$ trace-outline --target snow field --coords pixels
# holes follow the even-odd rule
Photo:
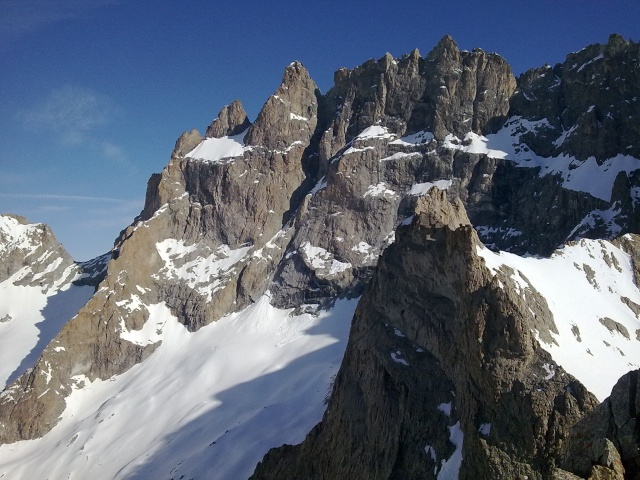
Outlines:
[[[164,324],[161,336],[162,344],[147,360],[119,376],[92,382],[79,376],[59,425],[41,439],[0,446],[0,477],[15,478],[123,479],[130,478],[247,478],[268,449],[286,443],[299,443],[322,416],[331,377],[336,373],[344,353],[351,319],[358,300],[338,301],[331,311],[322,311],[316,316],[273,308],[267,295],[241,313],[231,315],[190,334],[163,305],[152,306],[147,324]]]
[[[506,252],[494,253],[485,248],[479,248],[479,253],[485,260],[488,267],[495,272],[504,264],[516,270],[513,278],[523,289],[528,287],[523,275],[546,300],[554,318],[559,335],[552,334],[556,343],[548,344],[540,340],[541,346],[550,353],[554,361],[579,380],[601,401],[610,395],[613,386],[621,376],[629,371],[640,367],[640,343],[636,338],[636,330],[640,329],[640,321],[632,311],[620,298],[625,297],[640,305],[640,292],[634,283],[630,257],[624,252],[609,242],[600,240],[582,240],[577,244],[563,247],[550,258],[520,257]],[[617,331],[610,331],[600,320],[610,318],[625,328],[629,335],[629,339]],[[544,379],[551,372],[541,372]]]

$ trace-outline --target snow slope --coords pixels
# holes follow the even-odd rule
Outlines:
[[[0,284],[0,389],[32,367],[44,349],[60,330],[92,296],[94,289],[89,286],[78,286],[71,284],[82,276],[77,264],[72,263],[65,267],[63,251],[54,239],[48,237],[43,225],[23,223],[10,216],[0,215],[0,266],[8,270],[8,275]],[[21,259],[16,270],[12,272],[14,256]]]
[[[212,162],[223,162],[243,155],[245,148],[243,139],[246,134],[246,131],[234,136],[227,136],[220,138],[206,138],[190,152],[185,157]]]
[[[19,272],[0,284],[0,321],[0,337],[0,384],[1,388],[33,366],[44,349],[60,330],[87,302],[93,294],[94,288],[90,286],[77,286],[67,282],[59,288],[52,288],[44,292],[41,287],[15,285],[14,282],[21,272]]]
[[[517,271],[511,276],[522,289],[533,287],[545,298],[553,315],[558,334],[552,334],[555,343],[546,343],[540,339],[541,346],[548,351],[556,362],[585,385],[601,401],[610,395],[613,386],[621,376],[631,370],[640,368],[640,344],[637,333],[640,328],[640,321],[623,300],[624,297],[640,305],[640,291],[633,281],[632,267],[629,255],[609,242],[601,240],[582,240],[576,244],[566,246],[549,258],[521,257],[505,252],[495,253],[485,248],[478,250],[488,265],[495,273],[504,265]]]
[[[299,443],[325,412],[323,401],[344,354],[350,323],[357,300],[339,300],[331,310],[300,314],[272,307],[267,294],[243,312],[227,316],[191,334],[172,315],[164,304],[145,306],[150,312],[149,324],[162,326],[162,344],[147,360],[120,376],[91,383],[81,377],[76,377],[76,384],[60,423],[42,439],[0,446],[0,478],[65,479],[97,479],[206,478],[233,479],[247,478],[268,450],[283,443]]]

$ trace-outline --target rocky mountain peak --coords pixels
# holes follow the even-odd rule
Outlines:
[[[533,317],[550,315],[541,308],[534,313],[515,290],[509,274],[491,274],[480,254],[482,249],[459,201],[450,204],[445,193],[433,188],[418,201],[413,222],[396,230],[396,241],[386,249],[354,316],[349,344],[324,418],[301,445],[272,450],[257,468],[253,479],[300,478],[306,472],[314,472],[313,478],[409,478],[458,478],[445,472],[459,471],[459,478],[515,478],[549,473],[557,449],[569,435],[568,427],[597,402],[584,387],[562,371],[538,345],[533,333]]]
[[[615,449],[638,426],[627,416],[600,410],[595,423],[615,425],[618,431],[585,429],[586,436],[608,436],[585,456],[586,444],[572,442],[572,425],[587,415],[597,401],[576,378],[603,400],[616,378],[640,362],[639,293],[640,249],[637,236],[623,236],[616,244],[583,240],[563,247],[569,237],[618,234],[612,217],[631,232],[639,229],[640,172],[637,159],[625,157],[626,171],[592,163],[586,174],[575,161],[562,173],[551,169],[562,159],[536,158],[521,137],[551,152],[583,139],[588,114],[605,125],[599,107],[585,108],[593,74],[621,98],[637,87],[613,76],[625,71],[634,79],[633,44],[617,38],[570,55],[570,63],[532,70],[516,81],[504,58],[480,50],[462,51],[448,35],[424,59],[417,50],[396,59],[390,54],[335,73],[335,86],[323,97],[300,61],[285,67],[281,83],[251,126],[239,100],[223,108],[203,139],[196,129],[182,134],[165,169],[150,178],[144,210],[120,235],[109,259],[108,273],[85,306],[65,319],[55,341],[45,344],[0,396],[0,444],[44,436],[11,447],[11,465],[0,462],[0,474],[13,478],[38,462],[32,451],[56,452],[56,473],[39,474],[46,468],[36,464],[37,477],[79,475],[83,478],[131,477],[246,478],[268,447],[300,439],[323,415],[322,399],[342,357],[351,325],[351,338],[328,401],[325,417],[302,444],[271,451],[256,472],[256,478],[563,478],[590,474],[594,462],[638,470],[633,441]],[[41,230],[11,218],[6,236],[0,220],[0,282],[6,265],[12,289],[40,287],[66,258],[33,245]],[[636,374],[615,390],[610,405],[616,413],[630,408],[622,399],[639,398]],[[129,407],[150,389],[156,398],[137,419]],[[167,398],[189,416],[156,415],[165,402]],[[248,431],[262,440],[239,455],[225,455],[243,445]],[[0,300],[0,327],[13,328],[14,317]],[[108,449],[117,424],[126,448]],[[21,251],[9,258],[2,246],[9,242]],[[611,199],[597,190],[614,184]],[[559,249],[550,259],[515,254],[548,254]],[[575,185],[585,177],[599,188]],[[65,292],[50,305],[68,304]],[[602,363],[608,372],[590,375]],[[68,415],[67,404],[83,408]],[[155,369],[161,364],[171,382]],[[306,392],[320,392],[316,402]]]
[[[319,93],[317,86],[302,63],[295,61],[285,68],[281,84],[274,94],[267,100],[245,138],[246,145],[261,146],[271,150],[284,150],[297,142],[307,146],[317,126],[318,102],[317,97]]]
[[[216,118],[207,129],[205,138],[221,138],[227,136],[234,136],[246,130],[251,124],[244,109],[240,100],[234,100],[232,103],[222,108]]]
[[[463,225],[471,225],[463,204],[461,200],[456,197],[451,203],[447,198],[446,191],[440,189],[436,187],[432,187],[424,196],[419,197],[415,207],[415,215],[417,219],[424,227],[431,228],[441,228],[445,227],[454,230]]]
[[[203,139],[201,135],[198,130],[194,128],[190,132],[184,131],[177,140],[173,151],[171,155],[173,157],[183,157],[196,147]]]
[[[433,49],[429,53],[426,57],[427,61],[435,62],[454,63],[458,61],[460,53],[457,43],[449,34],[443,36]]]

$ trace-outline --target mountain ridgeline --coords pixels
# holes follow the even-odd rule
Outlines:
[[[21,375],[7,385],[0,397],[0,444],[45,437],[65,415],[71,394],[98,380],[114,380],[163,348],[166,325],[156,319],[159,304],[192,334],[233,312],[240,312],[267,298],[270,305],[296,314],[330,312],[338,300],[359,298],[342,364],[332,385],[324,417],[299,445],[271,445],[251,478],[372,479],[526,478],[531,479],[640,479],[638,371],[640,356],[640,45],[613,34],[607,43],[569,54],[563,64],[532,69],[516,79],[504,58],[481,50],[463,51],[447,35],[423,58],[417,50],[397,59],[388,54],[353,69],[338,69],[331,90],[322,94],[301,62],[292,63],[252,124],[238,100],[224,107],[202,136],[196,129],[181,135],[165,169],[149,179],[144,210],[117,238],[104,272],[95,266],[95,292]],[[0,279],[8,279],[31,261],[12,242],[0,250],[7,258]],[[573,286],[573,292],[555,294],[547,285]],[[201,456],[196,461],[216,468],[214,457]],[[583,311],[571,306],[589,302],[596,306]],[[116,477],[127,479],[125,462]]]

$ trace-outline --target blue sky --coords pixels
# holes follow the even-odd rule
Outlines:
[[[480,48],[503,55],[518,75],[529,68],[562,61],[567,54],[592,43],[604,43],[612,32],[640,41],[640,1],[632,0],[441,2],[419,1],[316,2],[292,1],[247,2],[83,0],[0,0],[0,212],[23,215],[33,222],[47,222],[75,260],[85,260],[109,250],[116,236],[142,210],[147,178],[165,166],[180,132],[196,127],[202,133],[221,107],[240,97],[252,121],[269,95],[278,87],[284,67],[294,60],[303,62],[324,93],[331,87],[334,71],[341,66],[350,68],[389,52],[397,57],[417,47],[424,56],[444,34],[451,34],[462,49]]]

